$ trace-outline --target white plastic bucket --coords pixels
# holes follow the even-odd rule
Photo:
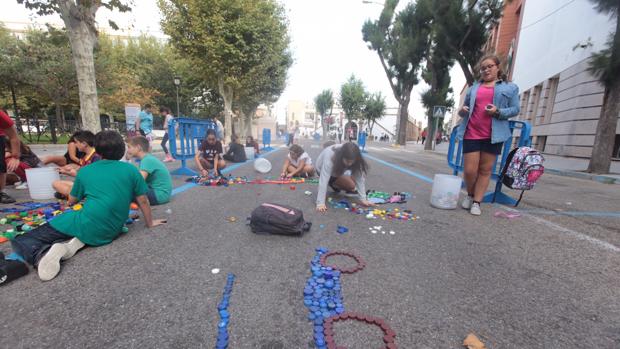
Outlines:
[[[456,176],[443,174],[435,174],[431,194],[431,206],[442,209],[455,209],[458,203],[459,195],[462,183],[462,179]]]
[[[266,159],[264,158],[259,158],[254,161],[254,166],[255,170],[259,172],[264,174],[270,172],[272,167],[271,163]]]
[[[245,149],[246,159],[251,160],[255,158],[255,148],[253,147],[245,147]]]
[[[55,191],[52,186],[53,181],[60,179],[58,171],[53,167],[44,167],[42,168],[33,168],[25,170],[30,196],[33,200],[45,200],[54,198]]]

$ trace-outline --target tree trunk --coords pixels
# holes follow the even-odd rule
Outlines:
[[[245,133],[246,121],[246,114],[240,108],[239,113],[239,132],[238,137],[240,137]]]
[[[432,110],[429,110],[427,117],[428,120],[427,125],[427,135],[426,140],[424,146],[424,150],[433,150],[433,141],[435,138],[435,120],[432,114]]]
[[[57,103],[55,105],[55,115],[56,119],[55,122],[56,130],[64,130],[64,117],[63,119],[64,112],[61,105]]]
[[[376,121],[373,120],[370,124],[369,122],[369,136],[370,136],[374,133],[372,133],[374,126],[376,122]]]
[[[603,105],[599,121],[597,125],[596,135],[588,168],[588,172],[603,174],[609,173],[611,164],[611,159],[616,132],[618,116],[620,113],[620,81],[616,81],[613,85],[605,89]]]
[[[325,116],[321,116],[321,123],[322,133],[322,137],[321,137],[323,141],[326,140],[327,134],[325,118]]]
[[[256,112],[256,108],[255,108],[247,115],[246,116],[246,127],[244,131],[243,129],[243,134],[245,137],[250,136],[252,136],[252,122],[254,118]]]
[[[101,130],[99,112],[93,49],[97,42],[97,34],[94,25],[89,25],[85,19],[80,20],[69,14],[60,13],[65,24],[71,44],[73,60],[76,70],[78,83],[80,106],[80,113],[84,128],[96,133]],[[94,23],[94,12],[92,20]]]
[[[459,56],[458,58],[457,56],[457,61],[462,69],[463,72],[468,86],[472,86],[475,81],[474,75],[472,73],[469,68],[469,66],[464,58]]]
[[[222,97],[224,101],[224,116],[225,120],[224,125],[224,138],[226,142],[230,142],[230,137],[232,133],[232,111],[233,91],[231,87],[225,85],[223,79],[219,77],[218,82],[218,91]]]
[[[408,118],[408,107],[410,100],[410,91],[404,95],[403,99],[399,101],[398,122],[398,127],[396,137],[397,135],[397,144],[402,145],[406,145],[407,132]]]
[[[18,132],[18,134],[23,134],[23,130],[22,128],[21,121],[18,108],[17,105],[15,89],[12,83],[11,82],[10,88],[12,97],[13,109],[14,107],[15,120],[16,128]]]

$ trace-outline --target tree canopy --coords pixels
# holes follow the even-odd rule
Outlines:
[[[317,112],[321,117],[322,137],[324,140],[328,132],[326,121],[326,117],[330,116],[332,112],[334,104],[333,93],[330,89],[326,89],[316,96],[314,100],[315,108]]]
[[[366,103],[367,93],[362,81],[358,79],[352,74],[349,79],[341,86],[339,99],[340,105],[345,114],[346,117],[350,123],[354,119],[361,117],[361,113]]]

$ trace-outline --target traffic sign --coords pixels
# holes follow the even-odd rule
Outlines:
[[[446,106],[434,106],[433,113],[433,117],[436,118],[444,118],[447,108]]]

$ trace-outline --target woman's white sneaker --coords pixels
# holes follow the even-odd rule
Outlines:
[[[461,204],[462,208],[468,210],[471,208],[473,202],[473,198],[471,196],[467,195],[463,200]]]
[[[481,215],[481,211],[480,204],[476,202],[473,202],[471,205],[470,212],[472,215],[479,216]]]

